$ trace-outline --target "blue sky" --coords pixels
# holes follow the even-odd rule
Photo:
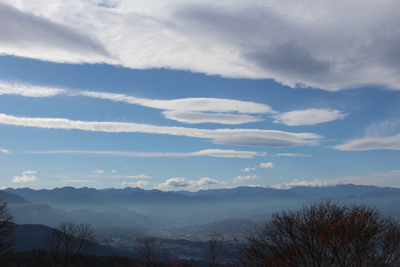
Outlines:
[[[400,60],[399,3],[395,1],[308,1],[295,2],[267,1],[167,1],[51,1],[4,1],[0,2],[0,166],[1,187],[55,188],[65,186],[102,188],[136,186],[147,189],[176,190],[193,190],[251,185],[279,188],[289,188],[296,185],[318,186],[347,183],[400,187]]]

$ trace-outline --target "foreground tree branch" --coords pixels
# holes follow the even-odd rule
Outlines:
[[[16,229],[16,224],[14,223],[14,219],[13,215],[8,212],[8,206],[6,201],[5,203],[3,199],[0,199],[0,261],[2,261],[2,259],[8,252],[12,251],[12,249],[15,244],[15,238],[12,237],[12,235]]]
[[[94,253],[95,249],[98,244],[98,241],[90,224],[80,224],[78,225],[74,223],[66,221],[61,223],[58,228],[53,230],[52,234],[46,236],[44,244],[45,250],[51,251],[51,259],[43,259],[44,264],[52,266],[68,266],[73,260],[79,256],[87,254],[90,252]]]

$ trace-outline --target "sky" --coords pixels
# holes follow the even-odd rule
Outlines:
[[[87,0],[0,0],[0,187],[47,189],[64,186],[102,188],[140,187],[146,189],[197,191],[201,189],[228,188],[240,186],[258,186],[287,189],[297,185],[323,186],[347,183],[382,186],[400,187],[400,27],[400,1],[323,0],[285,1],[230,0],[210,1],[173,0],[169,1]]]

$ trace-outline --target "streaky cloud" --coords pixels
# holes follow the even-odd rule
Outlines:
[[[274,156],[277,156],[293,157],[313,157],[313,155],[306,154],[290,153],[279,153]]]
[[[135,157],[182,157],[205,156],[215,157],[230,158],[253,158],[257,156],[265,156],[266,152],[241,151],[233,150],[210,149],[187,153],[167,152],[140,152],[118,151],[86,151],[72,150],[38,151],[31,151],[25,153],[36,154],[83,154],[106,155],[116,156]]]
[[[177,136],[181,136],[210,139],[217,144],[235,145],[256,146],[287,147],[305,145],[313,145],[318,144],[316,140],[323,137],[313,133],[295,133],[272,130],[246,129],[217,129],[213,130],[205,129],[177,127],[157,126],[153,125],[132,123],[120,122],[77,121],[61,118],[40,118],[18,117],[0,113],[0,124],[49,129],[53,129],[78,130],[100,132],[117,133],[132,133],[136,132],[141,133],[164,134]]]
[[[50,87],[28,85],[30,84],[9,83],[0,81],[0,95],[18,95],[28,97],[51,97],[59,95],[72,96],[81,96],[131,104],[158,109],[172,111],[178,113],[165,113],[165,115],[171,119],[175,116],[181,116],[187,112],[220,112],[229,113],[236,112],[248,114],[255,114],[276,113],[270,106],[263,104],[246,101],[228,99],[208,98],[189,98],[166,100],[151,99],[139,98],[123,94],[91,91],[86,91],[72,90]],[[239,120],[243,121],[242,123],[253,121],[260,121],[260,118],[243,115],[217,114],[208,114],[208,117],[214,117],[215,123],[218,116],[226,121],[234,122]],[[192,117],[199,113],[191,113]]]

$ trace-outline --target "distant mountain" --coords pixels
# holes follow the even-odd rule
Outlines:
[[[297,209],[304,205],[321,201],[323,199],[329,198],[342,204],[351,203],[358,204],[377,205],[383,212],[400,217],[400,212],[395,209],[396,205],[400,202],[400,188],[382,188],[374,186],[367,186],[348,184],[324,187],[312,187],[298,186],[287,190],[259,187],[240,187],[229,189],[218,189],[200,190],[196,192],[183,191],[173,192],[166,192],[158,190],[146,190],[138,188],[110,189],[79,188],[67,187],[50,190],[33,190],[28,188],[16,189],[9,188],[3,191],[24,197],[18,199],[14,196],[12,201],[20,203],[19,207],[12,207],[17,214],[23,214],[20,219],[25,218],[24,223],[44,223],[44,220],[49,226],[50,217],[59,219],[64,218],[78,219],[94,223],[100,227],[129,227],[146,229],[178,225],[183,227],[192,224],[209,223],[235,217],[242,219],[267,219],[271,213],[285,209]],[[47,204],[54,208],[59,208],[71,212],[63,213],[58,210],[50,210],[49,207],[33,203]],[[37,216],[42,210],[48,210],[47,215]]]
[[[336,198],[345,197],[353,195],[358,195],[367,194],[379,190],[380,188],[376,186],[355,185],[353,184],[347,184],[343,185],[339,185],[322,187],[298,186],[297,186],[287,190],[308,198]]]
[[[62,221],[71,221],[77,223],[92,223],[93,227],[98,228],[111,228],[120,227],[141,229],[157,227],[157,224],[150,219],[148,217],[130,210],[120,207],[106,206],[106,208],[97,205],[98,210],[94,211],[81,209],[68,212],[61,209],[54,208],[47,204],[39,204],[30,202],[17,195],[2,191],[0,195],[8,204],[8,209],[14,217],[17,224],[41,224],[56,228]]]
[[[0,191],[0,198],[5,200],[9,205],[12,204],[26,204],[31,203],[22,197],[18,195],[10,193],[4,191]]]

